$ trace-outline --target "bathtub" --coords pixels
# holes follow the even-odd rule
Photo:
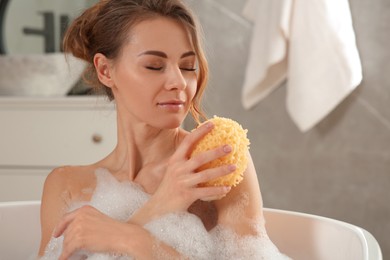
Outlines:
[[[276,244],[280,251],[297,260],[382,260],[382,254],[378,243],[374,237],[367,231],[359,227],[347,223],[332,219],[314,215],[282,210],[265,208],[264,211],[267,231],[272,241]],[[0,202],[0,260],[17,260],[34,259],[40,242],[40,218],[39,201],[22,201],[18,202]]]

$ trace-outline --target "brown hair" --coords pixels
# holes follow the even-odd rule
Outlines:
[[[201,117],[206,118],[200,106],[200,102],[208,80],[208,64],[202,46],[200,34],[200,27],[191,11],[183,4],[181,0],[100,0],[98,3],[84,11],[81,15],[72,22],[65,35],[64,40],[64,51],[88,62],[88,66],[84,73],[83,77],[86,82],[91,85],[97,90],[103,90],[110,100],[114,99],[111,89],[105,86],[98,80],[95,68],[93,62],[94,54],[101,53],[112,60],[118,57],[132,27],[142,21],[158,16],[168,17],[180,22],[189,31],[198,61],[199,69],[198,74],[197,91],[190,108],[190,111],[195,121],[199,123]]]

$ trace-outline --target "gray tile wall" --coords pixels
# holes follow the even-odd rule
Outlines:
[[[250,111],[243,110],[240,99],[252,29],[252,25],[240,15],[246,0],[186,0],[199,16],[205,32],[206,46],[211,68],[211,79],[204,102],[205,109],[211,117],[214,114],[235,119],[248,129],[251,142],[251,151],[257,170],[265,206],[270,207],[305,212],[338,219],[363,227],[372,233],[380,243],[385,259],[390,256],[390,86],[390,0],[350,0],[351,8],[357,41],[363,65],[364,80],[360,87],[333,111],[329,116],[313,129],[306,133],[301,133],[292,122],[286,111],[285,102],[286,91],[284,85],[279,88]],[[192,128],[191,123],[187,121],[187,127]]]

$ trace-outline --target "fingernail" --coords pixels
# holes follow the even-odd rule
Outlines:
[[[236,170],[236,165],[229,165],[228,168],[231,172],[232,171]]]
[[[223,151],[227,153],[229,153],[233,150],[232,149],[229,145],[225,145],[223,148]]]
[[[227,191],[228,193],[231,189],[231,186],[225,186],[226,193]]]
[[[207,127],[205,128],[212,128],[214,126],[212,122],[208,121],[210,122],[206,122],[205,126]]]

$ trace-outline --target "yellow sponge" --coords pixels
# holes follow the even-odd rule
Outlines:
[[[214,128],[203,138],[195,146],[190,156],[192,157],[202,152],[216,148],[226,144],[230,145],[232,148],[232,152],[225,156],[210,162],[200,167],[197,171],[200,171],[211,168],[219,167],[219,166],[232,164],[236,165],[236,170],[230,174],[218,178],[199,185],[202,186],[235,186],[241,182],[243,178],[243,174],[247,167],[248,161],[248,151],[250,142],[247,136],[247,130],[244,130],[240,124],[231,119],[214,116],[213,118],[208,120],[214,124]]]

